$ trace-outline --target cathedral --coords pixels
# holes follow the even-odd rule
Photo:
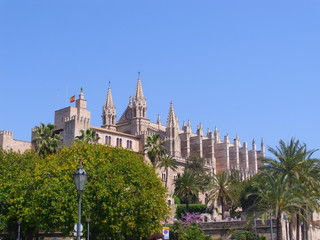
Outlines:
[[[108,88],[105,102],[102,109],[102,122],[100,127],[91,125],[91,114],[87,107],[87,103],[84,94],[81,90],[75,107],[71,106],[55,111],[55,116],[54,123],[56,127],[56,131],[60,133],[64,144],[71,144],[75,137],[80,135],[80,130],[91,129],[95,130],[99,139],[99,143],[116,147],[120,147],[143,153],[145,144],[147,137],[158,133],[166,144],[165,146],[169,155],[172,156],[179,166],[176,171],[169,171],[168,176],[168,189],[169,193],[173,193],[173,183],[175,178],[183,172],[186,160],[191,154],[197,154],[206,160],[206,167],[210,173],[219,173],[235,169],[240,170],[245,179],[258,172],[258,167],[262,164],[259,159],[265,156],[264,145],[262,140],[260,150],[257,150],[255,139],[252,142],[252,147],[249,151],[248,142],[241,143],[238,135],[231,141],[228,135],[221,138],[217,128],[212,132],[208,131],[205,135],[201,124],[197,126],[196,132],[192,132],[192,127],[190,121],[183,123],[182,128],[179,127],[178,119],[175,113],[173,103],[170,103],[166,124],[162,124],[159,116],[156,122],[152,122],[147,117],[147,103],[144,94],[141,80],[139,75],[137,82],[134,96],[130,98],[128,105],[117,121],[117,115],[116,108],[113,100],[111,87]],[[31,143],[13,139],[13,132],[2,130],[0,133],[0,149],[19,151],[24,151],[31,148]],[[162,179],[166,179],[164,170],[158,169],[158,173]]]

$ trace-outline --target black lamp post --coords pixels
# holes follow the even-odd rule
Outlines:
[[[80,230],[81,224],[81,203],[82,193],[84,190],[85,185],[87,178],[87,174],[83,168],[82,167],[82,162],[80,162],[80,168],[76,169],[74,174],[73,175],[74,181],[78,195],[78,214],[77,233],[77,240],[80,240],[80,236],[81,228]]]
[[[21,224],[21,221],[17,221],[18,225],[18,235],[17,240],[20,240],[21,236],[20,237],[21,230],[21,226],[20,228]]]
[[[91,219],[89,218],[86,219],[87,225],[87,240],[89,240],[90,234],[90,223]]]

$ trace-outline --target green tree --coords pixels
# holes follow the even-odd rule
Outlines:
[[[281,218],[284,213],[289,214],[295,213],[300,214],[300,211],[302,208],[301,202],[309,203],[309,200],[305,198],[303,192],[303,188],[301,184],[290,185],[288,176],[276,176],[266,171],[260,173],[259,177],[259,181],[254,182],[254,186],[257,190],[253,194],[258,197],[256,203],[253,208],[258,216],[264,214],[271,214],[276,217],[277,235],[277,240],[282,240],[282,229]]]
[[[169,169],[173,170],[171,171],[176,171],[178,167],[176,162],[171,156],[167,155],[165,155],[160,159],[160,163],[158,165],[159,168],[164,168],[165,170],[166,175],[165,184],[166,190],[167,188],[168,181]]]
[[[45,155],[49,154],[56,153],[62,142],[61,137],[61,135],[55,132],[55,125],[51,124],[50,123],[46,125],[43,123],[41,123],[40,126],[36,126],[33,131],[34,131],[34,138],[32,142],[37,153],[41,155]]]
[[[233,180],[227,172],[226,172],[214,175],[212,183],[209,190],[208,198],[213,205],[215,201],[218,201],[218,203],[221,207],[221,211],[222,219],[224,219],[225,215],[225,209],[227,205],[227,203],[235,203],[239,201],[240,197],[240,189],[234,184]]]
[[[98,141],[100,138],[97,134],[95,130],[91,129],[82,130],[84,129],[80,130],[81,135],[80,136],[76,136],[76,141],[81,141],[89,143],[94,143],[98,142]]]
[[[23,154],[5,153],[0,153],[0,171],[2,175],[0,182],[0,216],[4,216],[5,224],[7,228],[18,220],[22,221],[22,232],[25,239],[28,234],[30,238],[40,231],[49,232],[62,231],[67,235],[71,234],[73,227],[77,220],[77,196],[73,181],[72,174],[79,164],[81,158],[85,169],[90,174],[83,195],[83,202],[82,223],[87,218],[92,219],[90,230],[94,239],[108,237],[115,239],[141,239],[161,230],[160,219],[169,213],[165,198],[166,191],[153,169],[145,164],[142,155],[127,150],[99,145],[83,143],[79,143],[63,149],[56,154],[52,154],[45,157],[45,161],[33,152]]]
[[[278,175],[282,177],[287,177],[288,185],[290,187],[298,183],[304,187],[304,191],[308,198],[314,200],[309,202],[309,206],[305,206],[303,212],[308,209],[311,212],[319,207],[316,199],[319,198],[319,160],[312,158],[313,153],[318,150],[307,150],[307,146],[299,141],[293,138],[287,143],[282,140],[279,141],[279,145],[275,148],[269,147],[268,150],[273,154],[275,158],[263,158],[264,166],[261,170],[270,172],[274,175]],[[292,222],[293,216],[289,213],[289,231],[290,239],[293,239],[292,230],[293,223]],[[301,226],[300,225],[300,216],[296,215],[297,222],[296,226]],[[300,230],[298,227],[296,239],[299,240]],[[309,224],[303,224],[301,228],[305,228]]]
[[[210,170],[206,168],[206,159],[199,156],[201,155],[197,154],[191,154],[186,160],[186,164],[187,162],[185,169],[189,170],[193,172],[196,179],[198,185],[201,191],[202,192],[206,192],[204,191],[208,190],[208,186],[212,180],[212,176],[209,174]]]
[[[161,138],[159,134],[155,134],[151,136],[148,136],[146,140],[146,144],[144,146],[144,150],[149,158],[154,168],[156,168],[161,160],[161,159],[167,152],[165,148],[165,143]]]
[[[190,199],[194,198],[194,197],[198,198],[198,195],[200,191],[199,185],[195,176],[194,172],[191,171],[187,169],[187,170],[183,171],[185,172],[175,180],[175,191],[174,195],[175,195],[181,199],[186,205],[186,211],[190,210],[189,209],[189,205]]]

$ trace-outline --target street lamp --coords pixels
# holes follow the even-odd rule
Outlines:
[[[21,236],[20,238],[21,229],[20,225],[21,227],[21,221],[19,221],[21,220],[17,221],[18,225],[18,235],[17,240],[20,240]]]
[[[78,215],[77,234],[77,240],[80,240],[80,236],[81,228],[80,230],[81,224],[81,204],[82,192],[84,191],[84,187],[87,179],[87,174],[83,168],[82,166],[82,162],[80,162],[80,168],[78,168],[76,169],[74,174],[73,175],[74,181],[78,195]]]
[[[90,223],[91,219],[90,218],[86,218],[87,226],[87,240],[89,240],[90,234]]]

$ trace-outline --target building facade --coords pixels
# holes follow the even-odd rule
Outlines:
[[[166,124],[162,124],[159,116],[156,122],[151,122],[147,115],[147,103],[144,93],[140,76],[138,78],[134,96],[129,98],[129,104],[117,121],[117,113],[110,86],[107,91],[105,103],[103,105],[101,127],[91,126],[91,114],[87,107],[87,102],[82,91],[82,89],[76,102],[75,107],[71,106],[55,111],[55,117],[54,122],[56,129],[62,136],[63,144],[71,144],[75,137],[80,135],[80,130],[91,129],[95,130],[99,138],[99,143],[116,147],[121,147],[129,149],[133,151],[143,153],[144,147],[147,137],[158,133],[166,143],[166,147],[168,154],[174,158],[178,165],[178,169],[174,172],[169,169],[168,176],[168,189],[169,193],[173,193],[174,188],[173,184],[175,179],[178,175],[183,173],[187,158],[193,154],[197,154],[201,157],[206,159],[206,167],[210,173],[219,173],[235,169],[240,170],[245,179],[258,172],[258,168],[261,164],[260,158],[265,156],[264,145],[262,140],[260,150],[258,150],[254,139],[250,150],[247,142],[241,143],[238,135],[231,141],[228,135],[221,138],[217,127],[213,132],[209,131],[205,135],[203,129],[202,124],[197,125],[196,132],[192,132],[192,127],[190,121],[183,123],[182,128],[179,127],[178,119],[175,113],[173,103],[170,103]],[[7,150],[10,149],[24,151],[31,148],[31,143],[14,140],[12,132],[4,131],[0,131],[0,148]],[[165,180],[166,178],[164,169],[158,169],[160,177]]]

